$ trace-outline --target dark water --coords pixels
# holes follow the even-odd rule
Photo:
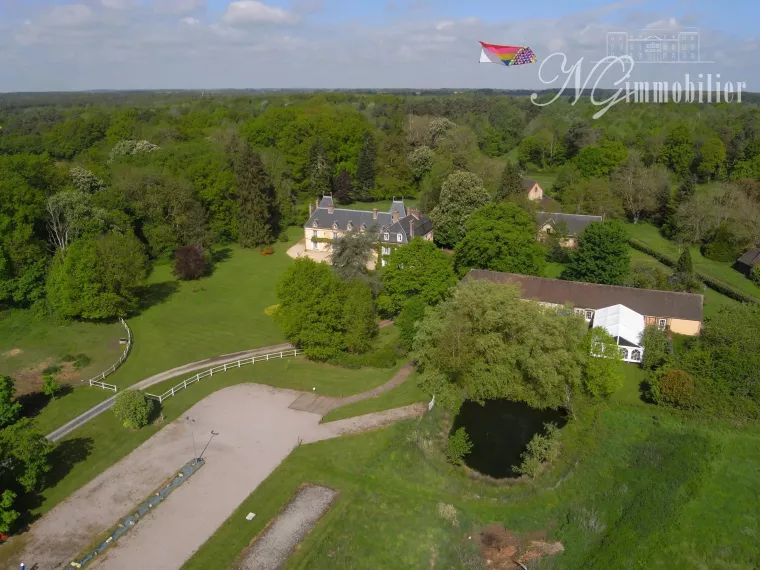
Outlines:
[[[544,423],[553,422],[559,427],[565,426],[566,420],[563,411],[533,409],[523,403],[504,400],[487,400],[483,406],[475,402],[469,401],[465,402],[455,420],[452,429],[452,433],[461,427],[465,428],[473,444],[472,452],[464,459],[468,467],[495,478],[516,477],[520,475],[513,471],[513,467],[521,465],[520,455],[524,452],[528,443],[536,433],[544,433]]]

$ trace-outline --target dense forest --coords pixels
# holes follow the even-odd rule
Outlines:
[[[279,238],[287,226],[303,222],[310,198],[332,191],[339,202],[383,200],[395,196],[416,197],[440,228],[438,244],[453,248],[464,235],[464,214],[483,205],[491,196],[505,198],[516,192],[515,173],[550,173],[554,183],[546,188],[555,200],[540,207],[655,223],[667,237],[680,243],[699,244],[705,256],[722,261],[734,259],[743,249],[760,243],[760,112],[755,105],[619,105],[597,121],[588,102],[571,105],[565,98],[543,108],[532,104],[528,97],[478,92],[442,95],[415,94],[258,92],[200,93],[135,93],[19,94],[0,97],[0,304],[51,311],[65,317],[100,319],[129,313],[138,303],[139,288],[153,260],[171,257],[183,245],[203,249],[217,243],[237,242],[246,247],[259,247]]]

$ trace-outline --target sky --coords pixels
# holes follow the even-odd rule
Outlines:
[[[630,79],[683,81],[684,74],[721,74],[721,81],[746,82],[746,90],[760,91],[757,23],[760,4],[749,0],[620,0],[529,0],[27,0],[0,0],[0,92],[117,89],[322,88],[461,88],[536,89],[562,86],[567,76],[561,64],[567,68],[580,61],[582,81],[594,82],[593,65],[606,55],[607,32],[650,30],[698,30],[701,59],[715,63],[680,65],[636,65]],[[478,63],[481,41],[498,44],[530,46],[538,57],[538,64],[510,67]],[[616,79],[614,69],[602,75],[601,86]]]

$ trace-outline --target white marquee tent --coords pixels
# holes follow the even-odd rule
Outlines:
[[[600,327],[605,329],[609,334],[615,338],[625,362],[641,362],[644,350],[641,344],[641,339],[645,326],[645,320],[643,316],[623,305],[618,304],[613,306],[596,310],[593,319],[593,327]]]

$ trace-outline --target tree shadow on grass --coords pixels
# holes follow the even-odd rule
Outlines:
[[[214,264],[220,263],[226,261],[231,257],[232,249],[228,247],[224,247],[212,250],[211,255],[211,259]]]
[[[164,303],[175,293],[179,290],[180,286],[179,281],[165,281],[158,283],[152,283],[141,288],[140,295],[140,302],[138,310],[138,314],[154,306]]]
[[[52,401],[52,398],[40,392],[32,392],[18,397],[17,400],[22,406],[22,416],[28,418],[33,418],[39,415],[42,410]],[[55,399],[63,397],[71,393],[74,389],[69,385],[63,384]]]

